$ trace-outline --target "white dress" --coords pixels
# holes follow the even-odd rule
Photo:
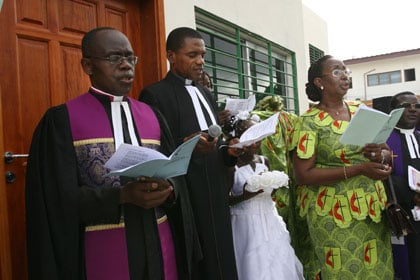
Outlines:
[[[231,215],[235,254],[239,280],[261,280],[272,279],[280,280],[284,279],[289,280],[304,279],[302,265],[296,256],[293,249],[290,244],[290,237],[282,217],[278,215],[275,205],[271,197],[271,191],[266,190],[252,198],[231,206]],[[247,179],[254,175],[268,170],[263,157],[261,157],[263,163],[257,163],[255,172],[249,164],[241,167],[235,166],[234,183],[231,191],[234,196],[241,195]]]

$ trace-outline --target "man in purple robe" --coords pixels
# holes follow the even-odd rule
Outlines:
[[[393,153],[393,172],[391,176],[398,204],[409,214],[411,222],[416,232],[408,234],[406,237],[392,238],[394,259],[394,265],[396,277],[403,280],[415,280],[420,279],[420,220],[416,220],[413,216],[412,210],[416,208],[416,198],[419,199],[419,193],[409,187],[408,172],[408,166],[411,166],[420,171],[420,153],[419,149],[420,139],[420,135],[419,131],[415,129],[420,116],[420,104],[415,94],[411,92],[402,92],[393,96],[390,101],[390,110],[397,108],[405,108],[403,114],[392,133],[387,142]]]
[[[26,203],[28,270],[30,279],[85,279],[92,280],[157,279],[189,279],[193,265],[202,257],[188,195],[183,176],[166,180],[155,178],[128,178],[103,176],[109,171],[103,166],[122,142],[157,149],[168,156],[174,147],[170,133],[162,116],[147,105],[127,96],[133,83],[135,66],[137,59],[126,36],[113,28],[103,27],[91,30],[83,38],[81,63],[84,71],[90,78],[92,85],[88,92],[64,104],[51,108],[47,111],[34,132],[27,169],[26,190]]]

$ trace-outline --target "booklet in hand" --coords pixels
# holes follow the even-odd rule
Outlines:
[[[389,115],[380,111],[369,107],[365,105],[360,105],[358,109],[352,118],[346,129],[340,138],[340,142],[344,144],[363,146],[369,143],[374,143],[378,144],[385,143],[390,135],[395,126],[398,122],[405,108],[400,108],[392,110]]]
[[[263,139],[268,136],[273,135],[276,131],[278,121],[278,117],[279,113],[276,113],[267,119],[248,128],[241,136],[239,140],[240,142],[230,146],[230,147],[235,148],[242,148],[250,145]]]
[[[106,163],[104,166],[110,170],[110,172],[104,176],[124,176],[134,178],[144,176],[165,179],[186,174],[191,156],[192,153],[201,135],[199,134],[181,144],[169,157],[168,157],[157,151],[152,149],[140,146],[135,146],[123,143],[119,146],[117,150]]]
[[[410,190],[411,189],[415,191],[420,192],[420,186],[416,185],[419,183],[420,183],[420,172],[412,166],[410,165],[408,165],[408,178]]]

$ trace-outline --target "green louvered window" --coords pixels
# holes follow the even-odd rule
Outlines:
[[[296,81],[296,65],[294,53],[272,42],[212,15],[196,7],[196,19],[197,29],[203,37],[206,45],[205,68],[212,78],[214,95],[217,99],[220,109],[224,107],[225,99],[229,97],[238,98],[246,98],[251,94],[256,94],[257,101],[267,95],[279,95],[283,98],[286,110],[299,114]]]
[[[320,58],[324,56],[326,54],[323,51],[314,46],[310,44],[309,43],[309,48],[310,64],[311,64],[316,61]]]

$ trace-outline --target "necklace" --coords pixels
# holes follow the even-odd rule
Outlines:
[[[320,108],[320,109],[325,111],[327,112],[331,112],[332,110],[332,114],[333,113],[337,116],[339,116],[342,110],[345,103],[343,102],[341,107],[336,110],[328,109],[324,107],[324,109]]]

